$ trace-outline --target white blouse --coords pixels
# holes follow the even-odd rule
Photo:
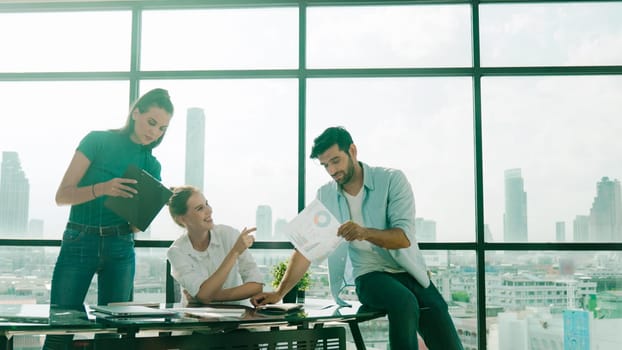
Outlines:
[[[184,290],[194,297],[198,294],[201,284],[216,271],[237,240],[240,232],[230,226],[222,225],[215,225],[211,232],[210,242],[206,251],[198,251],[193,248],[187,232],[180,237],[168,248],[167,257],[171,265],[171,274]],[[251,253],[248,249],[238,256],[237,262],[228,275],[222,287],[223,289],[236,287],[248,282],[264,283],[263,278]]]

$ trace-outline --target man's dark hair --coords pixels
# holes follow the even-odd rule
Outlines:
[[[351,135],[345,128],[339,126],[337,127],[330,127],[326,129],[323,133],[314,139],[314,144],[310,156],[311,159],[315,159],[321,154],[334,145],[337,144],[340,150],[348,153],[350,145],[352,145],[353,141]]]

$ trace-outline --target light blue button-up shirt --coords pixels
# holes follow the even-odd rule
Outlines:
[[[345,285],[353,285],[353,280],[346,279],[346,260],[349,256],[352,266],[352,278],[374,271],[386,271],[390,272],[405,271],[409,272],[422,286],[427,287],[430,282],[427,273],[427,268],[415,237],[415,210],[414,197],[411,186],[403,172],[399,170],[379,167],[371,167],[361,162],[364,180],[363,188],[362,213],[364,222],[361,226],[382,230],[394,228],[399,228],[403,230],[410,242],[410,247],[399,249],[388,249],[373,245],[373,253],[360,250],[348,243],[340,245],[328,258],[329,274],[332,294],[339,305],[347,305],[338,295]],[[351,219],[347,200],[341,188],[335,181],[331,181],[320,188],[317,193],[317,198],[328,208],[341,224]]]

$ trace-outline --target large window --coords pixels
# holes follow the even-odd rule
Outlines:
[[[483,5],[480,9],[481,57],[482,66],[492,67],[545,66],[619,65],[622,54],[622,4],[618,1],[603,2],[587,1],[582,3],[540,3]]]
[[[619,94],[622,90],[622,76],[562,76],[558,77],[498,77],[482,79],[482,118],[486,221],[491,234],[488,240],[510,242],[539,242],[622,241],[619,179],[622,172],[622,165],[613,158],[622,152],[617,130],[621,129]]]
[[[0,72],[71,72],[128,70],[130,66],[131,30],[131,11],[107,11],[87,12],[76,12],[0,13],[0,32],[5,34],[0,37],[0,46],[2,50],[0,57]]]
[[[331,179],[317,160],[308,159],[313,139],[329,126],[342,125],[350,131],[357,146],[359,160],[370,165],[398,168],[404,171],[411,183],[415,196],[417,218],[422,225],[417,235],[421,242],[452,241],[474,241],[475,233],[473,142],[472,138],[473,118],[471,79],[467,78],[353,78],[349,79],[309,79],[307,90],[307,165],[306,180],[308,201],[314,198],[316,189]]]
[[[434,281],[447,301],[466,349],[507,349],[510,345],[533,349],[563,348],[564,341],[590,341],[594,349],[618,349],[622,338],[617,330],[622,316],[622,275],[619,270],[622,247],[622,148],[619,141],[622,87],[622,1],[594,1],[486,0],[329,1],[134,1],[0,1],[0,97],[3,115],[0,140],[0,302],[48,302],[50,277],[70,208],[55,206],[54,194],[79,141],[90,130],[122,127],[132,100],[152,87],[168,88],[176,109],[164,142],[153,152],[163,164],[162,179],[168,187],[189,183],[201,187],[214,208],[215,221],[238,228],[257,226],[260,246],[252,252],[265,275],[266,289],[271,289],[270,267],[291,254],[284,227],[330,178],[309,155],[313,139],[329,126],[342,125],[352,132],[361,162],[404,170],[415,194],[417,235]],[[173,223],[165,207],[146,232],[137,234],[136,301],[165,301],[165,249],[184,231]],[[386,318],[362,325],[368,349],[386,349]],[[311,298],[329,298],[326,264],[313,265]],[[588,333],[573,333],[587,316]],[[345,298],[357,298],[351,286],[343,291]],[[95,284],[86,301],[96,300]]]
[[[18,196],[27,196],[30,204],[20,208],[19,202],[1,201],[3,207],[0,210],[0,238],[58,238],[62,235],[69,213],[69,206],[59,207],[55,205],[55,193],[67,167],[81,139],[89,130],[101,130],[123,127],[129,109],[127,100],[129,85],[127,81],[0,81],[0,88],[5,114],[3,126],[0,130],[0,150],[2,154],[2,161],[1,173],[3,186],[1,191],[3,198],[12,198],[10,189],[15,188],[25,180],[30,189],[23,194],[12,192]],[[9,215],[11,209],[17,211],[25,210],[26,214],[20,221]],[[11,155],[16,155],[17,164],[10,163]]]
[[[175,104],[176,114],[173,119],[165,139],[156,153],[163,165],[162,180],[172,186],[185,184],[194,172],[201,170],[205,177],[195,185],[203,188],[206,198],[214,210],[214,221],[238,228],[258,226],[257,236],[259,240],[285,239],[283,231],[275,232],[274,223],[291,220],[297,213],[297,150],[290,145],[297,143],[298,120],[297,115],[297,84],[295,79],[243,79],[217,80],[169,80],[145,81],[140,88],[145,91],[162,85],[167,88]],[[183,231],[172,222],[168,211],[162,210],[151,229],[151,238],[174,239]],[[187,142],[188,132],[198,127],[205,128],[204,139],[193,144]],[[198,150],[204,151],[204,163],[187,163]],[[197,111],[204,118],[193,119],[192,113]]]
[[[455,6],[389,6],[341,7],[310,7],[307,12],[307,22],[308,68],[393,68],[416,67],[463,67],[471,65],[470,26],[470,14],[469,7],[465,5]]]
[[[298,19],[296,6],[283,8],[251,9],[239,9],[181,10],[169,11],[155,10],[143,12],[141,70],[177,70],[226,69],[257,69],[296,68],[298,61]]]

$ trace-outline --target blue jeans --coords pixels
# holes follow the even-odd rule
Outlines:
[[[389,340],[391,349],[400,350],[418,350],[417,332],[420,333],[427,347],[431,350],[464,350],[448,310],[448,306],[432,282],[428,288],[423,288],[409,273],[372,272],[358,277],[355,281],[357,294],[361,303],[375,309],[381,310],[387,313],[389,324]]]
[[[82,306],[94,275],[98,275],[98,304],[103,305],[113,302],[124,302],[133,300],[133,287],[135,271],[135,258],[133,233],[102,236],[70,229],[66,229],[64,233],[60,252],[54,270],[52,279],[50,304],[66,308],[78,308]],[[45,342],[44,349],[66,349],[72,341],[72,336],[47,336]]]

